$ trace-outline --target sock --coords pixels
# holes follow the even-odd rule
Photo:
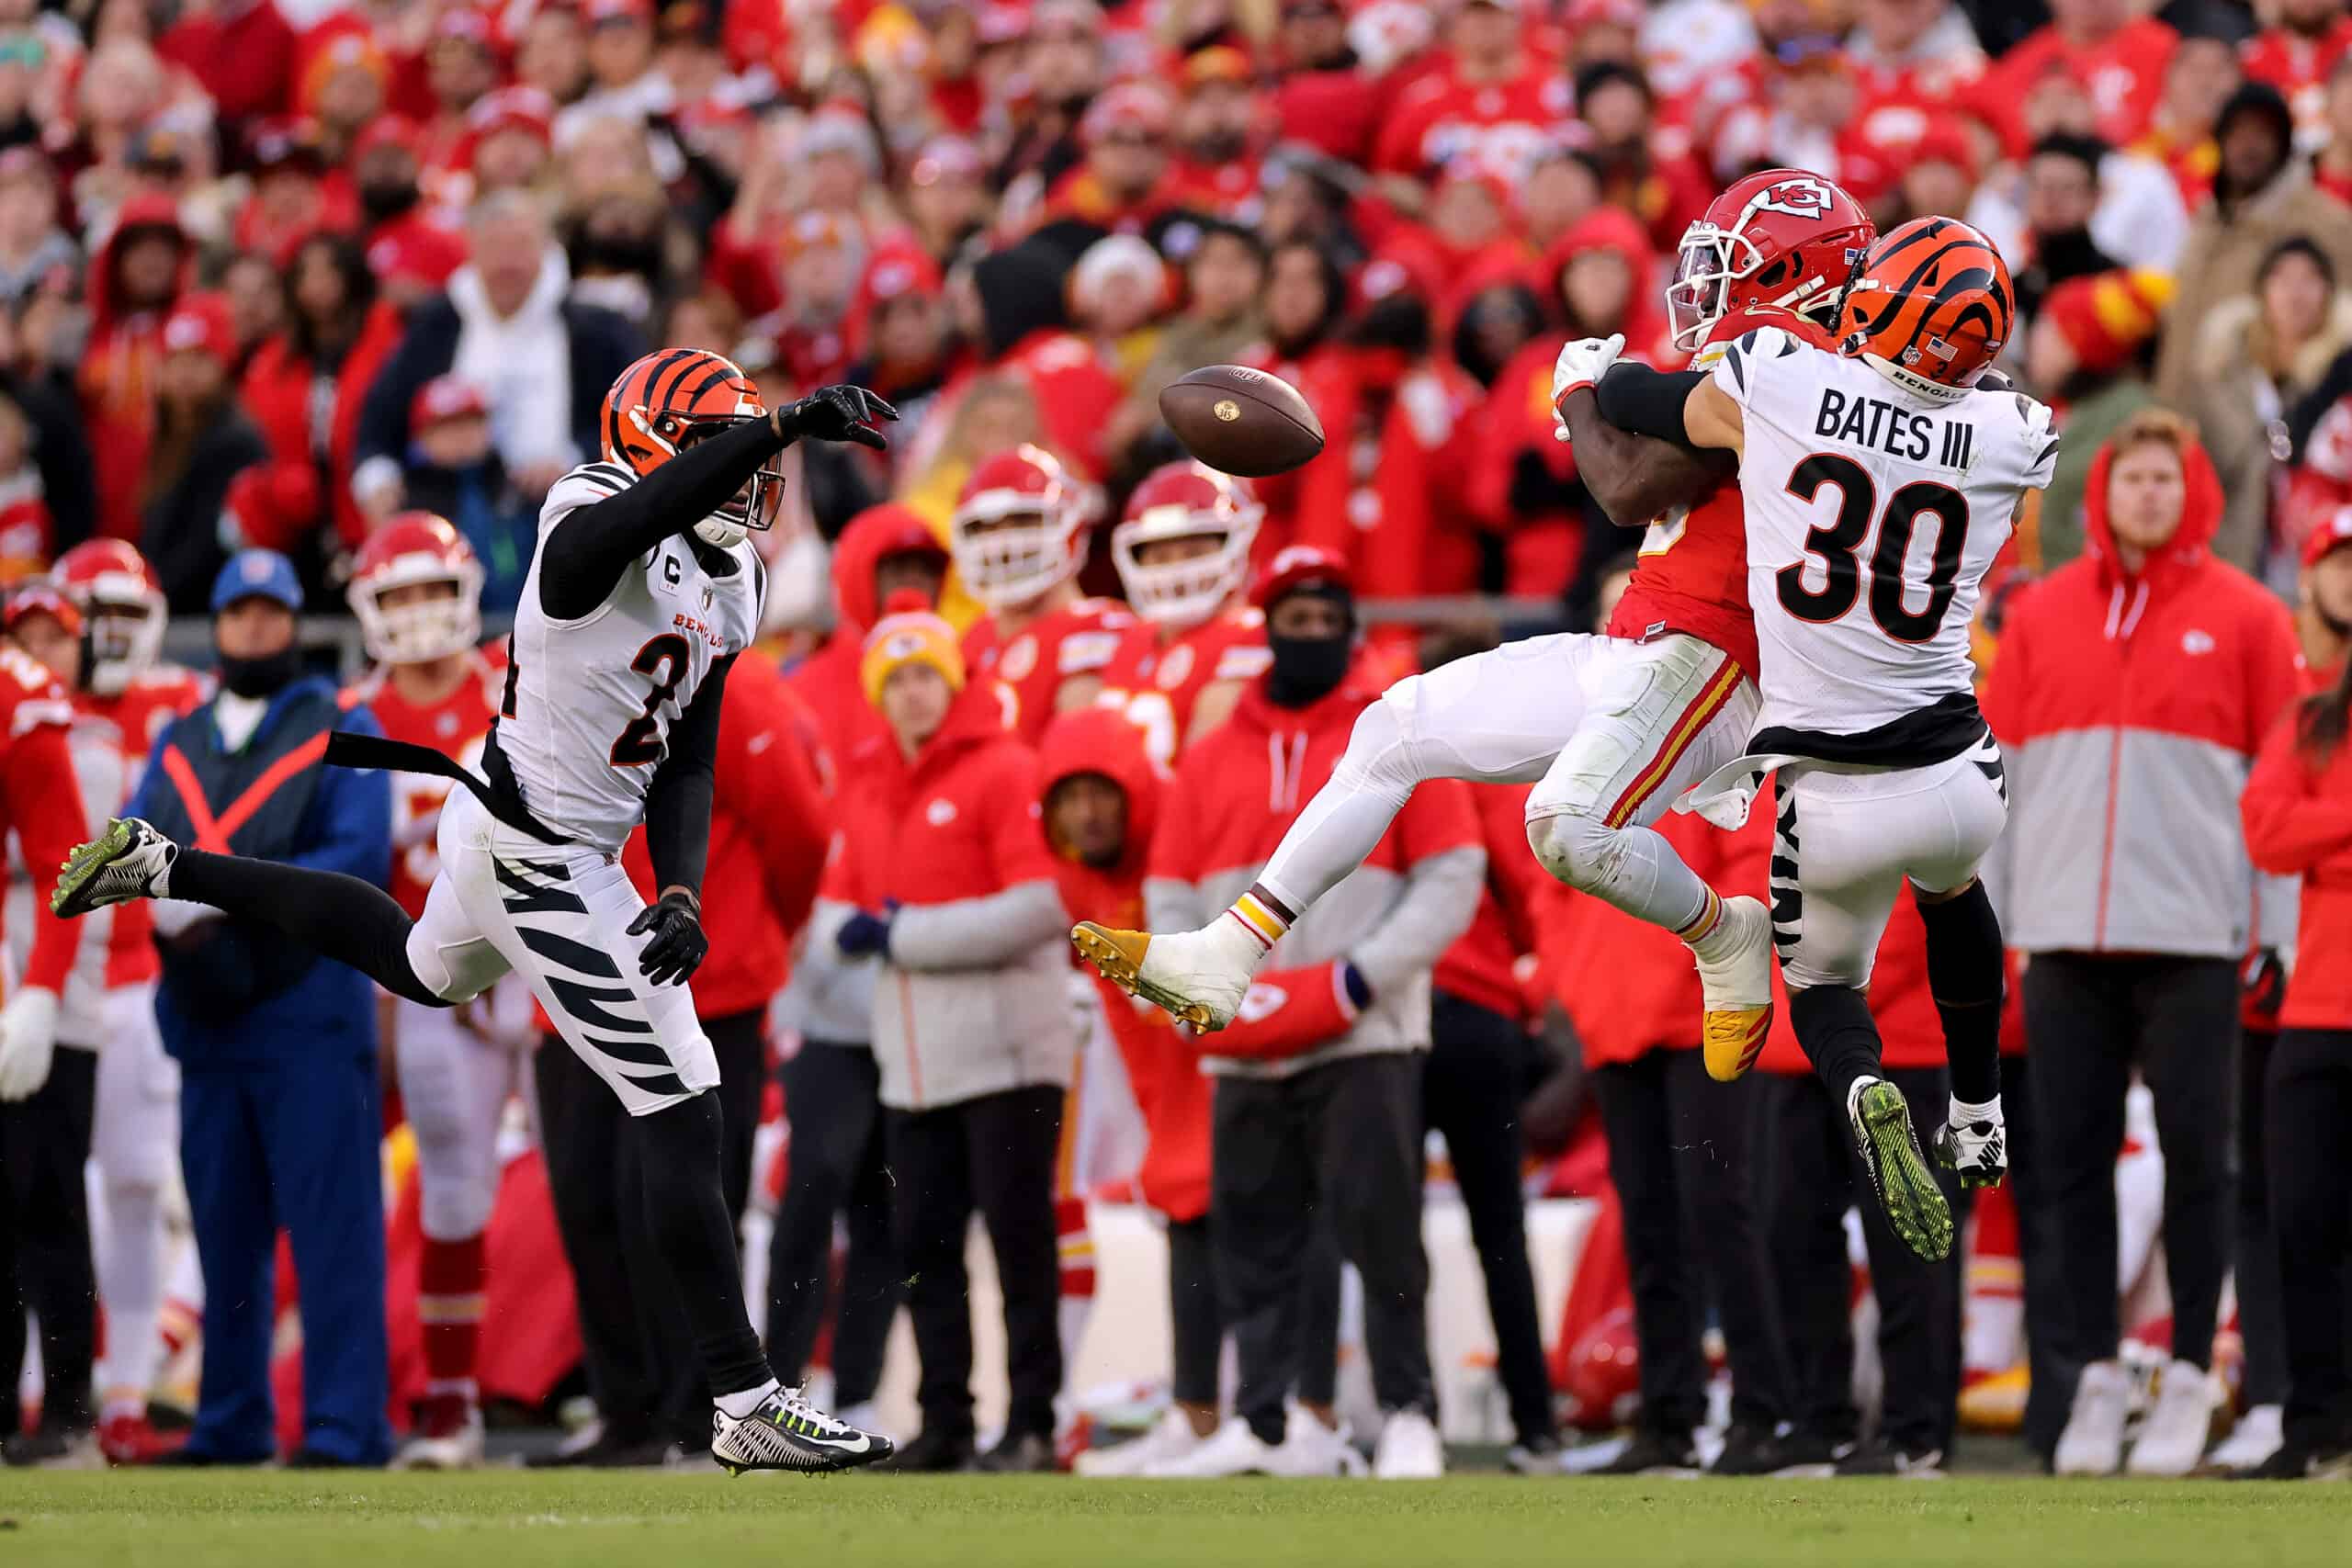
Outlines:
[[[1948,1114],[1950,1123],[1956,1127],[1967,1126],[1978,1122],[1989,1121],[1998,1122],[2002,1121],[2002,1109],[1998,1094],[1986,1102],[1965,1102],[1954,1094],[1950,1100]]]
[[[479,1234],[457,1241],[424,1237],[421,1262],[418,1306],[427,1381],[420,1427],[427,1437],[445,1437],[460,1427],[479,1402],[476,1372],[484,1306],[485,1237]]]
[[[1799,1043],[1841,1111],[1849,1108],[1853,1083],[1863,1077],[1883,1078],[1880,1036],[1861,992],[1850,987],[1816,986],[1790,990],[1789,1016]]]
[[[714,1396],[714,1404],[732,1419],[745,1419],[754,1414],[766,1398],[779,1390],[780,1383],[771,1376],[757,1386]]]
[[[736,1234],[723,1195],[720,1164],[724,1123],[717,1096],[706,1090],[664,1110],[628,1119],[627,1135],[636,1139],[646,1229],[673,1280],[710,1392],[715,1399],[776,1386],[745,1309]]]
[[[1254,939],[1261,959],[1289,930],[1296,919],[1295,905],[1272,893],[1262,880],[1254,884],[1225,912]]]
[[[1698,915],[1675,929],[1674,934],[1684,942],[1694,947],[1721,927],[1724,905],[1722,898],[1711,887],[1702,887],[1703,897]]]
[[[1055,1201],[1059,1280],[1057,1325],[1065,1368],[1075,1368],[1077,1354],[1093,1309],[1096,1291],[1096,1259],[1083,1199],[1065,1196]]]
[[[1916,898],[1925,930],[1928,985],[1944,1030],[1953,1099],[1977,1104],[1997,1100],[2000,1080],[1999,1035],[2005,987],[2003,942],[1998,919],[1980,880],[1958,897],[1935,902]]]
[[[181,849],[171,872],[172,897],[208,904],[237,917],[269,926],[293,941],[356,968],[396,995],[429,1007],[450,1007],[413,974],[404,948],[413,923],[396,901],[372,884],[349,875],[238,856]]]

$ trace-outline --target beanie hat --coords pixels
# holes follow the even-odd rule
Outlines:
[[[2043,308],[2075,353],[2082,368],[2098,375],[2120,368],[2155,332],[2175,288],[2169,274],[2143,268],[2115,270],[2067,281],[2050,292]]]
[[[906,663],[929,663],[955,690],[961,691],[967,678],[956,634],[949,623],[934,613],[923,593],[909,588],[893,593],[865,639],[860,671],[862,688],[869,704],[878,706],[882,691],[891,674]]]

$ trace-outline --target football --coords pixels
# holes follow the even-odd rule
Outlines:
[[[1315,413],[1297,390],[1277,377],[1239,365],[1216,365],[1193,370],[1166,388],[1159,397],[1160,414],[1190,454],[1206,466],[1231,475],[1252,478],[1281,474],[1305,464],[1322,451],[1326,438]]]

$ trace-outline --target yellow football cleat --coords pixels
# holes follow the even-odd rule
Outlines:
[[[1212,993],[1231,989],[1230,1003],[1220,1009],[1217,995],[1196,995],[1177,977],[1156,973],[1166,966],[1150,960],[1155,947],[1182,946],[1184,935],[1157,938],[1150,932],[1117,930],[1086,920],[1072,928],[1071,940],[1080,955],[1113,984],[1163,1009],[1179,1021],[1204,1032],[1217,1031],[1229,1021],[1249,985],[1246,974],[1230,987],[1211,983],[1200,988]]]
[[[1758,899],[1743,896],[1724,899],[1717,926],[1692,944],[1704,999],[1702,1045],[1706,1070],[1715,1080],[1728,1082],[1740,1077],[1753,1066],[1767,1039],[1775,1011],[1771,989],[1772,929],[1770,912]]]

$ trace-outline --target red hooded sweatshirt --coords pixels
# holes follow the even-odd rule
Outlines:
[[[1136,1179],[1145,1201],[1174,1221],[1191,1221],[1206,1213],[1209,1197],[1211,1082],[1200,1070],[1197,1054],[1161,1009],[1142,1004],[1098,976],[1105,1019],[1119,1048],[1148,1140]],[[1041,742],[1038,774],[1041,803],[1061,781],[1084,773],[1103,775],[1120,787],[1127,802],[1126,835],[1121,860],[1110,868],[1097,868],[1056,852],[1057,874],[1063,904],[1072,919],[1133,930],[1145,924],[1142,887],[1157,819],[1162,778],[1148,755],[1148,738],[1144,728],[1113,709],[1075,710],[1056,719]]]
[[[2247,845],[2256,864],[2265,872],[2301,878],[2296,960],[2279,1017],[2281,1028],[2352,1030],[2352,746],[2339,742],[2327,757],[2314,756],[2301,744],[2299,714],[2290,712],[2273,726],[2248,781],[2241,807]],[[2343,671],[2324,673],[2323,691],[2335,691]]]
[[[174,301],[168,299],[153,309],[130,310],[121,299],[118,274],[122,236],[135,230],[163,228],[178,236],[182,246],[181,274],[175,296],[187,288],[191,249],[171,197],[144,193],[125,201],[115,227],[91,261],[89,289],[93,330],[77,378],[92,451],[102,456],[96,468],[99,535],[137,541],[141,526],[137,502],[153,434],[163,323]]]
[[[2086,553],[2016,594],[1984,692],[1984,710],[2008,758],[2012,807],[2001,850],[2010,866],[2007,940],[2020,952],[2073,951],[2238,958],[2248,949],[2257,890],[2236,807],[2254,755],[2297,689],[2297,642],[2288,609],[2273,593],[2206,550],[2222,512],[2222,488],[2201,447],[2186,453],[2187,498],[2178,531],[2134,573],[2123,569],[2106,512],[2112,445],[2094,458],[2086,489]],[[2288,886],[2264,887],[2263,931],[2286,930]]]
[[[301,356],[289,334],[279,333],[257,348],[240,386],[241,401],[268,443],[276,464],[307,468],[317,462],[311,446],[313,389],[322,373],[316,365]],[[379,370],[401,338],[401,319],[389,304],[379,301],[370,310],[353,345],[331,378],[334,387],[327,455],[327,469],[334,476],[348,475],[356,465],[357,423],[362,404]],[[325,487],[333,497],[333,520],[343,545],[355,548],[364,540],[368,528],[347,483],[336,481]],[[289,547],[290,540],[256,538],[254,542],[282,549]]]
[[[935,535],[916,513],[894,502],[867,508],[849,522],[834,543],[831,564],[837,622],[824,645],[792,668],[785,679],[812,715],[832,763],[842,763],[868,739],[888,745],[889,732],[879,714],[865,698],[859,673],[865,635],[879,614],[875,578],[881,560],[897,554],[918,553],[934,557],[944,571],[948,559]]]
[[[710,954],[690,981],[697,1015],[711,1019],[764,1008],[789,978],[789,938],[805,923],[822,874],[831,829],[831,808],[823,787],[817,721],[770,661],[754,652],[736,660],[724,687],[702,919],[712,939]],[[640,826],[624,847],[624,867],[650,902],[659,891]]]

